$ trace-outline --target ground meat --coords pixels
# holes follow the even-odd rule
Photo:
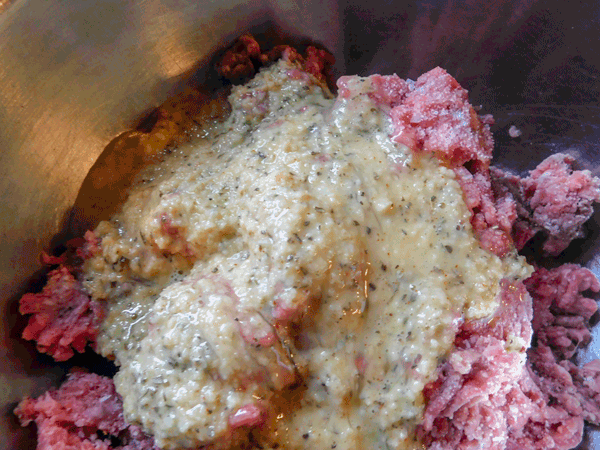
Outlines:
[[[512,227],[517,215],[515,202],[510,197],[495,198],[492,191],[488,168],[480,167],[470,170],[461,166],[454,169],[464,194],[465,200],[472,213],[471,223],[483,247],[501,257],[507,254],[513,247],[511,232]]]
[[[75,352],[83,352],[88,344],[95,342],[104,313],[103,305],[96,301],[91,299],[74,276],[70,269],[63,265],[49,273],[47,283],[41,293],[31,294],[25,294],[19,301],[19,312],[24,315],[31,314],[27,325],[22,334],[23,339],[36,341],[38,351],[52,355],[56,361],[63,361],[69,359]]]
[[[266,54],[261,56],[261,60],[264,64],[271,61],[274,61],[280,58],[297,64],[303,72],[310,74],[321,82],[326,82],[327,70],[335,61],[331,54],[323,50],[310,46],[306,50],[304,57],[295,48],[285,45],[281,45],[274,48]]]
[[[554,354],[561,359],[569,359],[575,355],[578,350],[590,342],[589,320],[598,308],[595,300],[583,296],[582,292],[590,290],[596,292],[600,291],[600,284],[592,272],[574,264],[567,264],[551,270],[540,268],[526,281],[527,287],[534,299],[534,312],[533,329],[536,334],[537,344],[551,347]]]
[[[531,297],[519,286],[504,285],[501,306],[493,320],[466,322],[456,340],[456,348],[441,369],[439,378],[427,386],[425,394],[429,400],[420,434],[431,449],[469,449],[480,448],[517,450],[528,449],[571,449],[581,441],[584,420],[598,424],[600,419],[600,360],[579,367],[569,360],[579,348],[589,342],[589,320],[597,308],[596,302],[581,295],[585,290],[600,291],[600,284],[591,272],[578,266],[570,264],[551,270],[539,269],[525,282]],[[533,347],[528,350],[525,365],[522,351],[528,346],[532,331],[535,331]]]
[[[568,359],[590,341],[589,320],[596,309],[596,303],[580,294],[586,290],[600,291],[600,285],[591,272],[571,264],[552,270],[538,269],[525,285],[503,282],[501,306],[492,320],[465,322],[456,338],[456,348],[439,370],[439,377],[425,388],[424,394],[428,402],[419,434],[430,449],[569,449],[581,442],[584,420],[600,424],[600,361],[595,361],[579,368]],[[585,171],[571,171],[572,158],[563,154],[548,158],[524,180],[493,168],[490,178],[492,140],[488,125],[494,121],[489,117],[479,118],[467,100],[467,92],[449,75],[438,67],[413,82],[393,76],[373,76],[371,97],[389,111],[394,127],[393,139],[418,151],[431,152],[454,169],[472,215],[472,223],[483,247],[501,256],[511,250],[513,237],[519,249],[540,230],[549,236],[543,249],[551,254],[561,253],[571,240],[582,236],[581,225],[592,215],[592,202],[600,200],[600,181]],[[124,421],[121,400],[110,379],[90,374],[75,374],[58,390],[48,392],[36,400],[26,399],[15,410],[24,426],[35,420],[38,427],[38,450],[94,449],[155,450],[153,439]],[[62,266],[50,272],[48,283],[41,293],[24,295],[19,306],[22,314],[33,314],[23,334],[24,339],[37,340],[38,349],[63,361],[95,340],[103,309],[83,292],[71,269]],[[301,68],[322,81],[327,67],[333,62],[328,53],[310,46],[304,57],[289,46],[280,46],[265,54],[252,36],[244,36],[224,57],[218,68],[222,76],[236,80],[253,75],[259,66],[279,57],[296,62]],[[230,419],[231,426],[253,426],[263,422],[264,413],[256,406],[240,408]],[[86,259],[98,250],[97,238],[89,234],[78,256]],[[348,86],[340,79],[340,98],[349,95]],[[46,257],[48,264],[64,264],[62,258]],[[534,346],[527,351],[534,331]]]
[[[494,190],[498,198],[515,199],[517,203],[518,218],[514,225],[512,233],[517,249],[523,248],[530,239],[540,231],[547,238],[542,249],[550,255],[557,255],[567,248],[571,241],[584,236],[583,225],[591,216],[593,212],[592,203],[600,201],[600,179],[593,177],[588,170],[574,171],[572,165],[574,158],[568,155],[559,153],[551,156],[545,160],[525,178],[509,174],[497,168],[491,168]]]
[[[217,70],[222,77],[234,82],[244,82],[255,74],[261,66],[281,58],[297,64],[305,72],[312,75],[321,82],[326,82],[328,68],[334,63],[334,58],[330,53],[312,46],[308,46],[304,56],[291,46],[285,45],[279,45],[264,54],[254,36],[244,35],[238,39],[234,45],[228,50],[217,65]]]
[[[232,47],[225,54],[221,59],[217,67],[217,71],[224,77],[232,80],[250,77],[256,73],[255,63],[260,60],[261,54],[261,50],[259,45],[253,37],[249,35],[245,35],[240,37]]]
[[[581,294],[586,291],[600,292],[600,284],[592,272],[573,264],[568,264],[552,270],[539,269],[525,283],[534,300],[534,318],[532,323],[536,338],[535,344],[529,351],[530,366],[535,374],[537,383],[550,400],[564,406],[570,414],[595,424],[600,424],[600,361],[594,361],[581,368],[570,362],[578,350],[591,342],[590,319],[597,309],[597,302]]]
[[[446,363],[442,365],[439,378],[427,386],[424,393],[428,401],[420,433],[426,445],[433,449],[465,449],[485,448],[501,450],[506,447],[511,428],[521,426],[527,422],[530,400],[520,391],[518,383],[523,371],[524,351],[529,344],[531,333],[531,299],[521,283],[513,285],[505,282],[502,287],[502,302],[493,320],[466,322],[457,336],[455,349]]]
[[[493,143],[489,127],[482,123],[468,100],[468,92],[460,86],[458,82],[440,67],[421,75],[414,83],[410,83],[410,90],[402,102],[390,111],[394,126],[394,140],[409,147],[435,153],[440,159],[448,161],[451,166],[460,166],[470,161],[476,162],[486,167],[490,165]]]
[[[511,230],[516,216],[516,207],[513,199],[506,197],[496,201],[492,191],[489,172],[493,143],[489,125],[493,120],[490,116],[479,117],[468,100],[468,93],[457,81],[441,68],[437,68],[418,78],[415,82],[402,80],[395,76],[382,77],[378,75],[371,77],[375,88],[374,99],[389,107],[394,129],[393,140],[419,151],[432,152],[441,160],[453,168],[462,187],[467,204],[473,214],[471,221],[483,247],[500,256],[507,254],[512,248]],[[341,85],[340,96],[344,97],[344,89]]]
[[[552,405],[548,399],[528,364],[523,371],[514,389],[516,396],[520,396],[517,401],[511,401],[508,407],[521,410],[522,420],[511,428],[509,437],[506,444],[506,450],[552,450],[563,450],[572,449],[580,443],[583,433],[583,419],[579,416],[570,415],[564,405],[558,404]]]
[[[87,230],[84,235],[83,242],[77,247],[76,253],[81,259],[85,260],[89,259],[94,256],[100,252],[100,239],[93,231]]]
[[[100,251],[100,240],[93,231],[87,230],[83,237],[74,238],[67,241],[62,249],[63,251],[58,255],[54,255],[43,251],[41,255],[41,261],[44,266],[54,266],[63,265],[73,272],[77,272],[83,261],[89,259]]]
[[[111,379],[94,374],[80,373],[72,373],[60,389],[47,392],[37,399],[25,398],[14,411],[24,427],[34,421],[38,429],[38,450],[108,450],[112,449],[129,450],[157,450],[152,438],[144,434],[139,427],[127,425],[124,419],[121,399]]]

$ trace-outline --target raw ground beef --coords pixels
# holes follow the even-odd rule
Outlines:
[[[72,357],[75,351],[83,353],[89,343],[93,348],[104,314],[104,305],[90,298],[76,277],[82,261],[94,255],[98,250],[99,241],[93,232],[87,231],[83,238],[75,238],[65,244],[66,250],[59,256],[50,255],[44,252],[41,256],[42,263],[47,266],[59,266],[48,273],[46,284],[41,292],[25,294],[19,301],[19,312],[23,315],[31,315],[22,334],[23,339],[36,341],[38,351],[49,354],[57,361],[65,361]]]
[[[546,239],[542,250],[551,255],[557,255],[567,248],[571,241],[584,236],[583,225],[593,214],[593,203],[600,201],[600,180],[592,176],[588,170],[574,171],[572,167],[574,160],[572,156],[560,153],[551,156],[544,161],[525,178],[509,174],[497,168],[491,169],[494,190],[497,198],[507,201],[514,199],[517,203],[518,218],[514,224],[512,233],[517,250],[522,249],[530,239],[539,232],[543,233]]]
[[[575,265],[566,265],[553,271],[538,270],[527,282],[531,296],[519,285],[503,285],[503,303],[492,321],[466,322],[456,339],[456,349],[441,368],[438,379],[426,387],[425,396],[429,400],[420,433],[430,449],[567,449],[575,447],[582,437],[584,419],[597,424],[600,412],[600,361],[595,361],[579,368],[569,360],[579,348],[590,341],[589,320],[596,309],[596,302],[581,295],[584,290],[598,291],[600,286],[592,273]],[[525,179],[509,176],[494,168],[495,191],[490,174],[492,143],[487,117],[479,118],[467,100],[467,92],[446,72],[438,68],[422,76],[415,82],[405,82],[397,77],[373,76],[374,98],[390,108],[396,142],[434,154],[453,168],[473,216],[471,221],[483,247],[500,256],[509,252],[515,239],[519,250],[537,231],[544,230],[549,236],[543,250],[557,255],[574,239],[582,236],[582,225],[592,215],[592,204],[600,199],[600,180],[592,177],[588,171],[571,171],[572,158],[563,154],[554,155],[543,162]],[[534,346],[528,351],[526,364],[524,351],[528,347],[534,330]],[[348,87],[343,79],[339,90],[342,97]]]
[[[503,282],[501,306],[492,320],[465,322],[456,338],[456,348],[439,370],[439,377],[424,389],[428,403],[419,433],[430,449],[520,449],[570,449],[580,442],[584,420],[600,423],[600,361],[577,367],[569,359],[590,340],[589,320],[597,304],[581,294],[587,290],[598,291],[600,286],[591,272],[571,264],[552,270],[538,269],[525,284]],[[561,154],[547,159],[524,180],[493,169],[490,178],[490,165],[493,142],[489,128],[491,117],[479,117],[467,99],[467,93],[449,74],[438,68],[412,81],[393,76],[372,75],[373,99],[391,113],[395,142],[434,154],[454,170],[472,214],[472,225],[483,246],[501,257],[512,249],[513,237],[519,249],[539,230],[549,235],[544,250],[553,254],[561,252],[571,240],[581,235],[581,225],[590,216],[592,202],[600,200],[599,182],[585,172],[572,172],[571,158]],[[121,401],[110,379],[90,374],[73,374],[59,390],[48,392],[36,400],[25,399],[15,411],[24,425],[34,420],[38,427],[39,450],[95,449],[153,449],[153,441],[137,428],[124,423]],[[38,348],[62,361],[95,340],[103,310],[82,291],[71,270],[63,265],[50,273],[48,283],[40,294],[26,294],[21,301],[21,313],[33,314],[23,336],[38,341]],[[323,81],[325,68],[333,61],[328,53],[310,47],[303,58],[292,47],[280,46],[265,54],[253,38],[245,35],[223,58],[217,69],[226,78],[236,80],[252,75],[263,64],[280,56],[298,62],[303,69]],[[79,256],[91,255],[99,244],[90,233]],[[343,76],[338,82],[340,96],[349,95],[351,87]],[[56,264],[64,261],[49,259],[47,263]],[[525,353],[533,338],[533,346]]]
[[[580,368],[571,361],[578,350],[585,346],[591,341],[590,320],[598,308],[595,300],[585,297],[582,293],[586,291],[600,292],[600,284],[592,272],[573,264],[567,264],[552,270],[540,268],[525,283],[533,299],[534,315],[532,324],[536,341],[528,353],[530,367],[535,375],[534,379],[551,403],[561,405],[573,416],[600,426],[600,361],[596,360]]]
[[[62,265],[48,273],[48,280],[42,292],[34,294],[26,294],[20,299],[19,312],[24,315],[31,314],[26,327],[21,334],[24,339],[36,341],[38,351],[49,354],[57,361],[64,361],[73,356],[74,351],[84,352],[88,343],[94,344],[104,315],[104,307],[100,302],[93,300],[83,289],[80,282],[76,279],[70,268]],[[49,257],[49,262],[58,262],[53,257]]]
[[[500,256],[507,254],[512,248],[511,230],[517,215],[515,201],[511,198],[501,198],[497,201],[493,195],[489,169],[492,155],[493,141],[489,126],[494,121],[489,116],[479,117],[468,100],[468,93],[457,81],[441,68],[436,68],[420,77],[415,81],[401,79],[395,75],[389,76],[371,76],[374,89],[372,96],[379,103],[389,108],[393,126],[393,140],[414,149],[432,153],[453,169],[464,192],[467,205],[472,213],[472,225],[483,247]],[[348,95],[346,81],[344,77],[338,82],[341,96]]]
[[[82,373],[72,373],[59,389],[47,392],[36,399],[25,398],[15,411],[23,427],[34,421],[38,431],[37,450],[158,450],[152,438],[144,434],[139,427],[128,425],[123,418],[123,411],[121,398],[117,392],[111,379],[94,374]]]
[[[425,396],[429,399],[420,433],[429,448],[437,450],[456,449],[525,450],[571,449],[581,441],[585,420],[595,424],[600,424],[600,361],[594,361],[580,368],[569,360],[578,349],[590,341],[589,320],[597,308],[596,301],[582,296],[584,291],[600,292],[600,283],[589,270],[570,264],[552,270],[538,269],[525,283],[530,296],[521,285],[503,285],[502,303],[493,320],[465,322],[456,339],[456,348],[441,369],[438,379],[426,387]],[[528,351],[525,365],[521,351],[528,347],[533,332],[533,345]]]
[[[528,346],[531,338],[531,321],[532,315],[531,300],[522,283],[512,285],[505,282],[502,288],[502,303],[493,320],[466,322],[457,336],[456,347],[446,363],[442,365],[438,379],[427,386],[423,393],[428,401],[420,434],[425,443],[432,449],[471,449],[488,448],[492,450],[505,449],[511,427],[520,428],[527,422],[527,412],[532,409],[527,398],[519,388],[518,382],[523,371],[524,347]]]
[[[259,44],[252,35],[244,35],[229,49],[225,53],[217,65],[217,71],[224,78],[233,82],[245,82],[256,73],[261,66],[281,58],[298,64],[304,72],[312,75],[321,82],[326,82],[328,68],[334,63],[334,58],[330,53],[312,46],[307,47],[304,57],[294,48],[287,45],[279,45],[267,52],[262,51]]]

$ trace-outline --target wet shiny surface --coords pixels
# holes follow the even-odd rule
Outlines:
[[[34,0],[0,0],[0,226],[0,278],[2,311],[7,318],[0,329],[3,345],[0,354],[0,409],[10,423],[10,410],[25,393],[39,393],[61,373],[58,369],[48,375],[45,359],[29,361],[29,348],[16,339],[14,298],[28,286],[30,278],[40,267],[38,254],[61,230],[89,168],[112,138],[134,125],[153,108],[187,85],[204,79],[214,53],[245,30],[260,32],[277,29],[278,34],[310,39],[324,45],[337,56],[337,73],[397,73],[403,77],[414,77],[438,64],[444,67],[471,91],[471,100],[496,117],[495,134],[499,164],[521,170],[532,167],[552,151],[565,150],[578,156],[598,176],[600,121],[597,100],[600,94],[600,41],[597,31],[600,5],[592,3],[517,1],[419,2],[405,6],[404,2],[326,1],[296,3],[288,0],[255,2],[174,0],[69,2]],[[592,244],[574,245],[571,253],[598,273],[598,230],[592,230]],[[17,434],[5,433],[0,425],[0,448],[29,448],[16,444]],[[512,124],[524,132],[517,140],[507,135]]]

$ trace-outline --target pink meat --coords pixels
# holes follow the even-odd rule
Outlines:
[[[600,291],[600,284],[591,272],[576,265],[565,265],[553,270],[539,269],[525,283],[531,297],[522,286],[503,283],[501,306],[492,320],[465,322],[456,339],[456,348],[441,368],[438,379],[428,385],[424,391],[428,401],[420,434],[430,449],[460,450],[486,448],[494,450],[551,449],[571,449],[581,441],[585,419],[598,425],[600,418],[600,361],[594,361],[580,368],[569,360],[577,349],[589,342],[589,319],[596,310],[596,302],[581,295],[586,290]],[[528,346],[533,332],[535,345],[529,349],[525,366],[516,352],[507,350],[507,343],[514,350],[526,350],[515,346],[514,336],[520,337],[524,347]]]
[[[305,75],[295,72],[290,75],[293,78],[310,74],[322,83],[326,81],[328,68],[335,63],[334,57],[326,51],[308,46],[303,57],[295,48],[287,45],[280,45],[276,46],[268,52],[263,53],[259,44],[253,36],[247,34],[240,37],[236,42],[225,54],[217,66],[217,70],[223,77],[232,81],[242,81],[254,75],[260,67],[280,58],[294,63],[302,69]]]
[[[471,222],[481,244],[484,248],[501,257],[507,254],[513,247],[511,232],[514,222],[517,217],[516,205],[512,198],[503,197],[496,200],[491,189],[491,183],[488,168],[479,167],[470,171],[463,167],[455,167],[454,171],[461,186],[466,203],[472,213]]]
[[[258,403],[254,404],[249,404],[242,407],[229,417],[228,421],[232,428],[251,427],[255,427],[263,425],[267,419],[268,413],[264,405]]]
[[[534,299],[534,314],[533,327],[537,338],[536,346],[529,351],[530,362],[538,384],[551,401],[563,405],[571,415],[579,417],[595,424],[600,424],[600,361],[596,360],[582,367],[577,366],[570,361],[578,350],[591,342],[590,319],[597,309],[597,305],[595,301],[582,295],[585,291],[600,292],[600,284],[592,272],[573,264],[568,264],[552,270],[538,269],[526,283],[528,289]]]
[[[78,247],[76,251],[78,256],[82,259],[85,260],[89,259],[96,255],[101,251],[100,246],[101,240],[93,231],[87,230],[84,235],[83,241]]]
[[[589,171],[573,171],[572,164],[575,158],[561,153],[550,156],[525,178],[508,174],[497,168],[492,168],[494,190],[499,198],[517,200],[518,219],[512,232],[516,246],[520,250],[537,232],[541,232],[547,237],[542,250],[551,255],[557,255],[567,248],[571,241],[584,236],[583,225],[593,214],[593,203],[600,201],[600,179],[592,176]]]
[[[302,64],[303,70],[312,75],[318,80],[325,81],[326,76],[326,72],[329,66],[333,65],[335,61],[332,55],[324,50],[309,46],[306,51],[306,55]]]
[[[35,421],[38,432],[37,450],[108,450],[112,449],[129,450],[157,450],[152,438],[144,434],[138,427],[128,425],[123,418],[122,400],[117,392],[111,379],[93,374],[73,373],[59,389],[47,392],[36,399],[26,398],[18,406],[15,411],[23,427]],[[113,446],[115,440],[120,444]]]
[[[67,255],[68,254],[64,253],[59,256],[56,256],[49,254],[44,251],[43,251],[40,258],[43,265],[48,266],[59,265],[63,265],[67,263]]]
[[[425,443],[432,449],[453,449],[462,450],[480,448],[488,448],[492,450],[503,450],[509,438],[511,428],[522,426],[527,420],[528,411],[532,409],[517,384],[523,373],[522,353],[506,350],[506,343],[512,339],[520,338],[524,346],[528,346],[531,336],[531,300],[522,283],[514,284],[503,282],[501,305],[492,320],[486,320],[466,322],[457,336],[455,349],[446,363],[441,366],[439,379],[427,386],[424,393],[428,401],[424,416],[424,421],[419,432]]]
[[[41,293],[33,294],[25,294],[20,300],[19,312],[24,315],[31,314],[27,325],[22,334],[23,339],[36,341],[38,350],[43,353],[48,353],[58,361],[64,361],[73,356],[74,351],[83,353],[88,343],[94,344],[104,315],[104,309],[102,304],[90,298],[84,291],[79,281],[77,281],[70,270],[63,265],[48,274],[48,281]]]
[[[384,77],[377,75],[370,77],[374,91],[371,95],[377,103],[389,109],[393,125],[392,139],[415,150],[432,153],[454,170],[464,193],[465,200],[472,213],[472,225],[483,247],[502,257],[513,248],[511,234],[513,223],[517,216],[515,203],[512,198],[502,198],[497,202],[492,191],[489,170],[493,145],[489,124],[494,122],[490,116],[479,117],[468,100],[468,93],[457,81],[441,68],[436,68],[418,78],[415,82],[402,80],[395,76]],[[341,96],[347,95],[348,88],[343,78],[339,84]]]
[[[493,143],[489,127],[483,124],[468,101],[468,92],[452,77],[445,71],[439,67],[419,76],[400,105],[394,106],[391,112],[394,128],[394,140],[410,147],[434,153],[441,159],[449,162],[451,166],[460,166],[470,161],[481,162],[485,167],[489,166]]]
[[[96,236],[94,232],[87,230],[83,237],[74,238],[69,240],[65,243],[66,250],[57,257],[42,251],[41,258],[41,262],[47,266],[62,265],[77,270],[81,264],[81,260],[87,260],[94,256],[100,252],[100,243],[101,239]]]
[[[569,359],[575,355],[577,350],[588,344],[591,339],[589,320],[598,308],[595,300],[585,297],[582,293],[590,290],[596,292],[600,291],[600,284],[592,272],[574,264],[567,264],[555,269],[549,270],[540,268],[526,281],[526,285],[534,300],[534,319],[532,325],[537,337],[537,343],[551,347],[554,354],[561,359]]]

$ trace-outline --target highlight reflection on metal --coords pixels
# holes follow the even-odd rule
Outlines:
[[[597,32],[600,4],[580,8],[561,1],[538,2],[534,0],[452,2],[439,0],[418,2],[375,2],[367,0],[246,1],[238,0],[145,0],[60,2],[53,0],[0,0],[0,234],[0,293],[4,320],[0,328],[0,400],[5,418],[0,423],[0,448],[16,448],[21,434],[10,418],[10,410],[22,395],[37,394],[60,376],[60,371],[48,371],[43,359],[31,359],[28,348],[11,331],[15,323],[14,299],[39,267],[38,254],[62,227],[86,173],[112,138],[134,125],[137,120],[191,80],[203,80],[212,54],[246,30],[310,39],[327,47],[337,57],[336,73],[394,73],[413,78],[437,65],[443,66],[471,91],[473,104],[483,104],[483,112],[495,114],[498,162],[518,170],[533,166],[550,152],[568,149],[599,174],[600,115],[596,104],[600,94],[600,37]],[[579,250],[579,260],[598,272],[598,238]],[[507,137],[511,124],[524,131],[518,141]]]

